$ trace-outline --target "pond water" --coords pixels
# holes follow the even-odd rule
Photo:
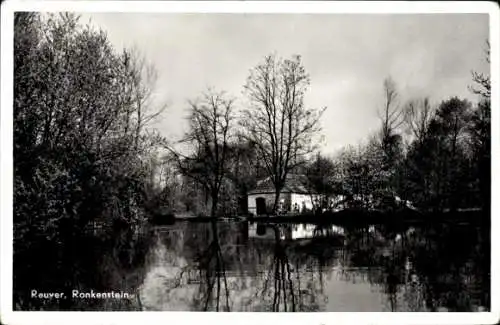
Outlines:
[[[363,227],[344,227],[333,225],[295,224],[264,224],[244,222],[226,222],[210,223],[178,222],[173,225],[155,227],[146,232],[117,236],[109,246],[102,246],[100,253],[94,253],[71,271],[61,273],[47,285],[47,279],[14,289],[22,297],[22,290],[54,291],[57,287],[69,296],[72,290],[104,292],[114,291],[130,293],[132,299],[92,299],[84,297],[46,301],[42,304],[32,299],[29,309],[182,311],[302,311],[348,312],[407,311],[485,311],[490,309],[489,232],[471,225],[407,226],[390,227],[374,225]],[[95,250],[89,243],[83,250]]]

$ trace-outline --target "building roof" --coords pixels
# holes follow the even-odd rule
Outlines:
[[[281,192],[282,193],[288,193],[309,194],[313,191],[307,187],[307,178],[305,175],[295,174],[288,174],[285,181],[285,184]],[[248,194],[275,193],[275,187],[272,181],[271,182],[271,177],[268,177],[258,181],[255,189],[251,190]]]

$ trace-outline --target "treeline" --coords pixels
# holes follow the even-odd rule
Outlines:
[[[480,208],[489,211],[491,190],[490,121],[490,105],[489,78],[474,73],[474,80],[479,86],[470,88],[481,97],[477,106],[465,99],[451,97],[435,105],[427,98],[409,100],[402,104],[397,101],[398,95],[394,83],[389,78],[384,82],[385,105],[381,112],[381,126],[379,132],[371,137],[363,145],[345,147],[337,156],[331,158],[319,155],[304,169],[315,192],[324,193],[325,199],[321,204],[323,208],[330,208],[332,203],[327,198],[343,195],[361,207],[370,207],[385,200],[385,207],[391,208],[391,201],[399,197],[399,203],[426,211],[443,212],[461,209]]]
[[[249,71],[248,78],[243,86],[245,95],[241,102],[225,93],[211,89],[188,102],[189,128],[180,143],[185,150],[178,150],[173,141],[151,132],[147,124],[157,116],[162,107],[153,107],[152,92],[156,75],[154,70],[135,50],[116,51],[110,44],[104,32],[82,25],[74,15],[46,16],[30,13],[18,13],[15,18],[14,147],[14,217],[16,249],[25,248],[34,238],[43,237],[56,240],[62,233],[71,234],[96,223],[128,227],[140,224],[148,215],[187,212],[199,215],[231,215],[247,213],[247,192],[254,188],[258,179],[269,177],[276,190],[275,207],[289,174],[307,175],[307,187],[325,197],[317,206],[323,210],[332,208],[332,198],[341,196],[363,206],[370,206],[375,196],[397,196],[421,209],[440,210],[490,206],[490,77],[474,73],[472,90],[482,98],[476,106],[464,99],[452,98],[435,105],[425,98],[402,102],[394,83],[389,77],[384,83],[384,104],[380,111],[381,124],[378,132],[361,145],[347,147],[334,157],[318,155],[315,137],[320,132],[319,121],[325,109],[307,108],[303,100],[310,81],[299,55],[286,59],[271,54]]]
[[[305,175],[305,185],[314,196],[315,211],[331,210],[341,206],[392,209],[404,206],[426,211],[439,212],[473,208],[489,211],[491,158],[490,153],[490,77],[473,71],[470,90],[479,96],[478,105],[457,97],[451,97],[435,104],[428,98],[403,99],[394,81],[389,77],[383,82],[383,105],[379,108],[380,128],[361,144],[347,146],[331,158],[316,152],[314,137],[320,130],[317,123],[323,110],[305,108],[303,97],[310,82],[298,56],[286,61],[270,54],[250,74],[244,87],[247,103],[236,115],[235,99],[230,99],[223,93],[209,91],[202,98],[190,103],[190,128],[183,142],[191,149],[190,154],[183,156],[173,149],[169,161],[184,177],[177,180],[177,187],[185,187],[180,192],[185,194],[177,200],[175,209],[205,215],[247,213],[247,192],[256,185],[256,180],[269,177],[276,190],[275,209],[287,175],[294,174]]]

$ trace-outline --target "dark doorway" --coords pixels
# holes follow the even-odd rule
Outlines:
[[[258,236],[262,236],[266,234],[266,229],[265,225],[258,224],[257,227],[256,232]]]
[[[260,198],[256,198],[256,209],[257,215],[261,215],[266,214],[266,203],[265,198],[259,197]]]

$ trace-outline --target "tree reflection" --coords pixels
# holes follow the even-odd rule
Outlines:
[[[194,299],[193,304],[195,309],[205,311],[210,310],[221,311],[230,311],[230,302],[229,304],[230,294],[226,273],[226,267],[219,239],[219,230],[215,222],[211,222],[211,239],[207,249],[202,251],[198,257],[196,266],[199,273],[200,282],[198,294]]]
[[[30,299],[30,294],[33,289],[43,292],[64,292],[67,298],[72,296],[72,290],[103,292],[120,291],[135,294],[144,277],[146,266],[145,256],[151,245],[149,237],[129,229],[119,229],[111,234],[102,231],[96,236],[88,232],[74,233],[65,240],[66,245],[57,245],[47,242],[40,244],[32,250],[34,254],[30,260],[16,260],[15,263],[27,263],[29,274],[23,274],[20,280],[18,274],[14,274],[14,281],[20,282],[13,294],[14,309],[23,310],[140,310],[140,305],[136,299]]]
[[[174,260],[161,262],[174,270],[174,280],[165,281],[164,298],[176,304],[175,310],[300,312],[325,310],[328,298],[324,289],[334,272],[333,265],[339,263],[345,279],[362,276],[362,280],[380,288],[380,293],[386,297],[386,309],[392,311],[435,311],[445,309],[452,311],[463,311],[474,310],[478,306],[489,308],[489,296],[482,291],[489,290],[488,258],[483,245],[489,241],[482,233],[471,228],[446,226],[393,228],[383,226],[349,227],[340,229],[328,225],[304,228],[301,236],[297,236],[299,225],[263,225],[249,237],[248,223],[188,223],[175,239],[172,233],[162,240]],[[182,300],[184,305],[179,306],[177,302]],[[172,308],[171,304],[160,309]]]
[[[280,228],[273,227],[275,234],[274,254],[271,265],[270,264],[268,274],[265,279],[261,294],[264,296],[269,293],[272,299],[271,311],[296,311],[296,294],[301,292],[299,288],[294,290],[294,284],[292,280],[292,273],[290,263],[285,246],[281,238]],[[300,289],[300,278],[298,276],[297,280]]]
[[[181,300],[187,304],[185,308],[196,310],[230,311],[230,291],[228,283],[226,259],[223,249],[220,229],[215,222],[196,224],[183,224],[184,228],[177,231],[169,231],[162,234],[162,240],[166,248],[160,255],[169,257],[161,262],[168,270],[164,283],[165,287],[162,296],[168,297],[168,300],[178,304]],[[182,298],[176,295],[184,296]]]
[[[292,225],[270,227],[274,234],[274,239],[266,243],[268,245],[256,244],[250,246],[254,249],[267,251],[269,257],[262,262],[262,273],[255,277],[252,284],[253,292],[245,301],[245,308],[260,311],[286,312],[305,311],[316,311],[324,308],[326,297],[324,293],[324,274],[328,268],[323,267],[328,262],[318,245],[323,244],[316,242],[314,237],[307,240],[292,240]]]
[[[319,248],[300,245],[291,240],[291,227],[270,227],[274,235],[271,240],[259,240],[249,241],[247,224],[235,225],[211,223],[209,224],[193,224],[184,229],[184,239],[171,240],[172,234],[167,235],[171,239],[164,239],[165,245],[176,251],[169,250],[173,255],[182,255],[187,262],[184,266],[175,268],[175,277],[163,282],[166,286],[164,293],[170,301],[177,299],[173,292],[179,290],[190,295],[190,310],[214,311],[248,310],[257,311],[311,311],[320,309],[319,297],[325,298],[323,294],[323,267],[326,262],[310,252]],[[167,264],[175,264],[175,261],[166,261]],[[193,292],[188,290],[190,286],[195,288]],[[183,242],[176,244],[171,241]]]
[[[348,233],[347,258],[344,262],[350,266],[349,272],[367,272],[369,283],[382,285],[383,291],[387,298],[388,308],[392,311],[436,311],[440,310],[461,311],[472,311],[479,306],[489,308],[489,298],[481,291],[488,290],[489,274],[484,274],[489,267],[489,255],[481,251],[487,233],[469,226],[442,225],[410,227],[395,230],[380,226],[361,229],[354,229]]]

